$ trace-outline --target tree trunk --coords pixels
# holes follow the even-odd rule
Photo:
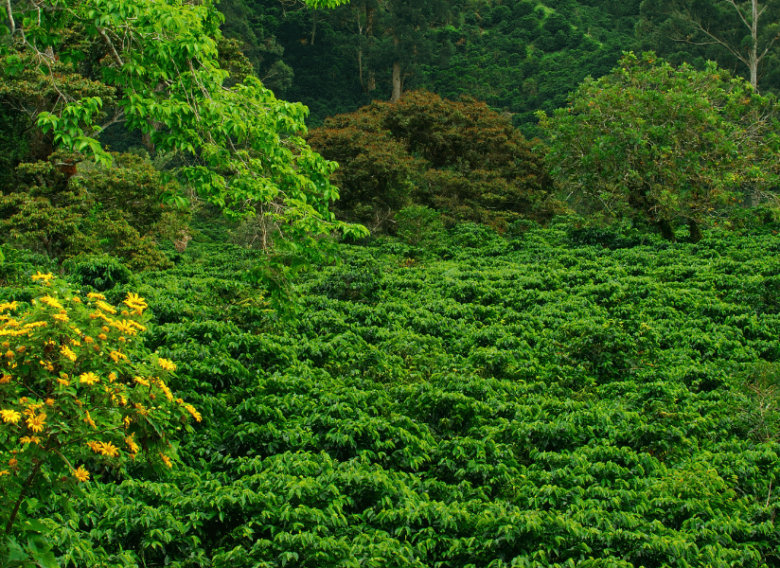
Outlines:
[[[315,43],[316,30],[318,21],[318,15],[316,10],[312,10],[312,22],[311,39],[310,44],[313,46]]]
[[[752,0],[752,9],[751,36],[752,42],[749,57],[750,82],[756,92],[758,92],[757,86],[759,57],[757,52],[758,48],[758,21],[759,17],[758,8],[758,0]]]
[[[667,240],[671,242],[675,242],[676,238],[675,233],[671,224],[668,220],[662,219],[657,224],[661,232],[662,237]]]
[[[689,233],[690,233],[689,240],[692,243],[696,243],[700,241],[703,237],[700,226],[697,222],[692,219],[688,219]]]
[[[402,84],[401,83],[401,66],[400,62],[393,62],[393,68],[392,83],[393,87],[392,92],[391,102],[397,102],[400,100],[402,92],[401,91]]]

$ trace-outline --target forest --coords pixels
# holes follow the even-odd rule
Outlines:
[[[380,568],[548,568],[780,567],[780,162],[780,0],[221,0],[4,0],[0,28],[0,566],[11,568]]]

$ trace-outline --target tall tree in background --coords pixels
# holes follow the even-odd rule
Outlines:
[[[734,67],[740,63],[748,69],[746,75],[754,89],[758,89],[760,80],[767,70],[778,66],[780,43],[780,0],[769,0],[762,2],[755,0],[645,0],[641,7],[642,20],[637,28],[640,36],[659,36],[678,44],[686,44],[692,48],[695,54],[718,61],[724,67]],[[658,50],[662,54],[674,49],[667,45],[665,49]],[[645,46],[657,48],[657,44]]]
[[[390,0],[383,5],[384,12],[383,25],[387,40],[392,42],[388,50],[392,64],[392,90],[391,101],[396,102],[400,99],[403,91],[404,79],[417,62],[433,57],[436,48],[436,43],[431,32],[431,28],[445,23],[449,12],[448,0]]]

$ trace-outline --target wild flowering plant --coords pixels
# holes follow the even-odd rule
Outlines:
[[[35,516],[35,506],[22,507],[23,503],[41,503],[79,483],[86,483],[101,473],[143,456],[154,463],[171,467],[175,452],[166,434],[190,419],[201,420],[201,415],[194,407],[174,395],[165,381],[176,369],[176,365],[143,349],[138,337],[146,330],[144,313],[148,306],[142,298],[131,292],[119,306],[110,305],[102,294],[90,293],[82,297],[52,275],[38,273],[31,277],[37,283],[38,295],[28,304],[13,302],[0,303],[0,521],[7,536],[11,536],[21,521]]]

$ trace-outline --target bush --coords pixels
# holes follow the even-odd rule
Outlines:
[[[24,542],[18,538],[23,532],[36,533],[36,511],[55,496],[89,480],[97,472],[138,459],[142,448],[152,464],[162,463],[171,468],[175,452],[166,434],[189,415],[200,421],[201,417],[194,407],[175,397],[164,380],[177,367],[170,361],[152,355],[143,349],[138,335],[146,330],[143,312],[147,306],[144,300],[131,292],[120,307],[109,305],[101,294],[89,293],[84,299],[62,282],[53,280],[53,275],[37,273],[32,279],[38,282],[36,298],[26,305],[15,302],[0,302],[0,451],[0,525],[5,528],[5,538],[0,541],[1,565],[24,564],[29,554],[36,565],[54,565],[47,547],[35,536]]]

